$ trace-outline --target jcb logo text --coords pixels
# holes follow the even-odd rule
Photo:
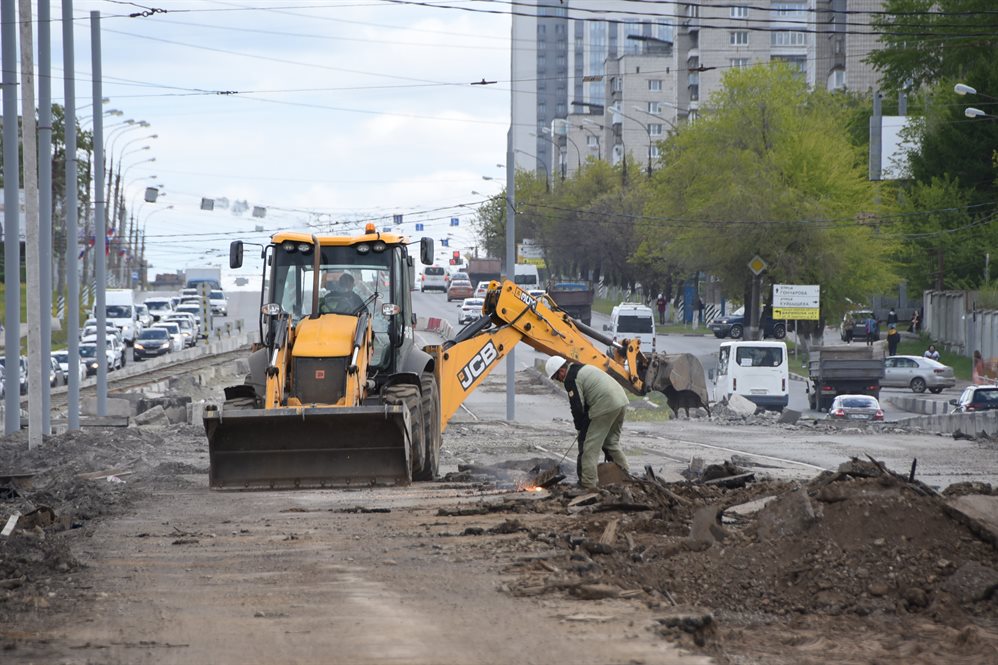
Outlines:
[[[470,387],[475,380],[479,378],[492,363],[497,359],[499,354],[492,341],[488,341],[484,347],[477,353],[470,360],[458,373],[458,377],[461,387],[466,390]]]

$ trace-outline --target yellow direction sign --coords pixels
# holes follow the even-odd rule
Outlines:
[[[773,307],[773,318],[777,320],[819,320],[819,308],[788,307]]]
[[[758,276],[769,266],[760,256],[756,255],[748,262],[748,266],[754,275]]]

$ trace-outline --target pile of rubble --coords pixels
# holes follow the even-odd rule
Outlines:
[[[730,463],[708,467],[695,482],[665,483],[650,474],[606,486],[598,492],[556,488],[548,495],[533,501],[512,500],[490,507],[489,512],[505,509],[520,513],[541,513],[541,521],[506,520],[501,531],[482,530],[482,534],[523,532],[503,544],[514,558],[517,577],[507,588],[517,597],[558,593],[589,600],[637,597],[660,614],[659,630],[668,638],[718,654],[781,648],[781,641],[838,634],[844,645],[804,657],[798,649],[786,647],[784,657],[768,653],[766,663],[853,662],[857,642],[900,639],[925,652],[925,659],[875,660],[879,662],[998,662],[998,529],[957,501],[982,500],[980,511],[998,513],[998,492],[986,485],[951,486],[944,496],[917,481],[890,472],[877,462],[853,460],[804,484],[769,481],[755,482],[750,473]],[[753,639],[742,639],[751,626]]]

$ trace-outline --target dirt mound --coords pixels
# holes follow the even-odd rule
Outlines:
[[[737,662],[794,663],[998,663],[998,551],[955,517],[943,498],[925,486],[889,472],[878,464],[852,460],[835,473],[825,473],[804,484],[761,482],[733,490],[697,484],[668,484],[645,478],[587,495],[572,489],[533,503],[532,511],[575,515],[570,523],[556,516],[529,530],[530,540],[563,551],[515,570],[528,573],[509,588],[516,596],[563,592],[582,598],[637,597],[671,616],[659,627],[664,636],[702,647],[725,662],[731,654],[741,654]],[[700,608],[711,608],[707,620]]]

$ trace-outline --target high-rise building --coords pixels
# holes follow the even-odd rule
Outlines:
[[[809,85],[865,91],[876,86],[875,72],[862,61],[876,45],[876,37],[860,24],[869,24],[869,13],[882,7],[882,0],[743,0],[697,0],[639,3],[628,0],[538,0],[532,13],[520,2],[513,18],[513,141],[516,166],[546,174],[552,180],[572,174],[590,157],[617,163],[625,157],[646,166],[657,161],[657,143],[680,124],[694,120],[712,92],[720,89],[723,73],[732,68],[782,60],[798,70]]]

